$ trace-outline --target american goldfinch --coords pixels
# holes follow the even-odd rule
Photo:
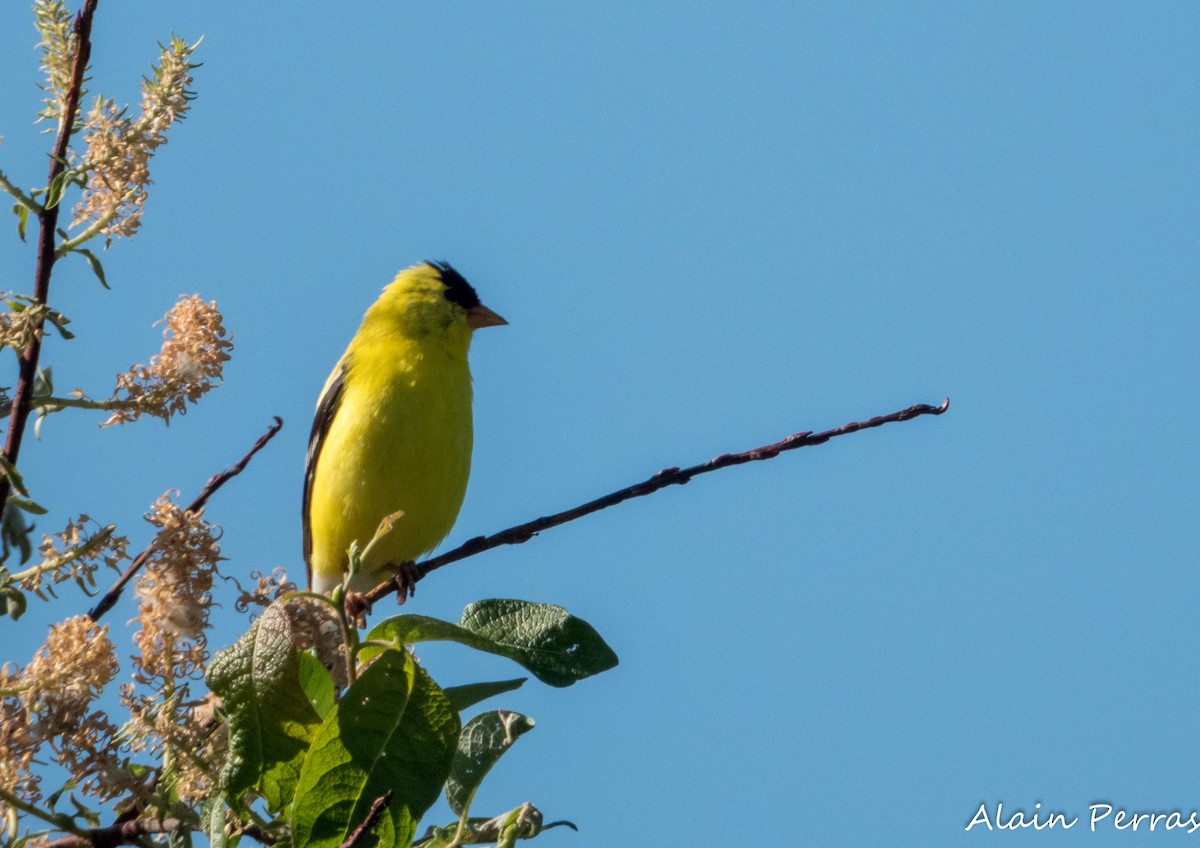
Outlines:
[[[391,577],[388,570],[412,561],[436,547],[450,531],[459,513],[469,476],[473,438],[471,381],[467,352],[475,329],[508,323],[481,303],[476,292],[463,276],[446,262],[426,262],[401,271],[366,313],[360,327],[328,379],[318,401],[309,443],[303,501],[303,545],[311,589],[326,593],[342,582],[347,566],[347,551],[353,541],[363,548],[371,542],[384,518],[398,513],[391,530],[372,548],[349,589],[362,592]]]

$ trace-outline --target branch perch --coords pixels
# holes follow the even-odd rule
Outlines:
[[[411,585],[438,568],[496,547],[524,543],[542,531],[574,520],[633,498],[651,494],[670,485],[681,485],[702,474],[754,461],[771,459],[786,451],[823,444],[833,438],[895,422],[900,422],[926,415],[941,415],[949,409],[948,398],[938,406],[918,404],[893,413],[858,422],[851,422],[827,431],[798,433],[775,443],[738,453],[724,454],[706,462],[686,468],[666,468],[644,481],[606,495],[571,509],[515,526],[491,535],[472,538],[457,548],[414,565],[411,571]],[[370,605],[399,590],[396,581],[378,585],[362,597]]]
[[[196,512],[204,507],[210,497],[229,480],[242,472],[256,453],[262,449],[281,429],[283,422],[279,417],[275,417],[273,423],[244,456],[233,466],[211,477],[194,500],[185,508],[185,512]],[[115,605],[128,582],[133,578],[153,552],[157,544],[157,536],[130,564],[115,583],[88,614],[93,621],[97,621]]]

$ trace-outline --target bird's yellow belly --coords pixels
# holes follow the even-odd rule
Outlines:
[[[356,541],[361,549],[371,541],[384,517],[400,512],[391,532],[379,541],[364,564],[367,570],[352,586],[362,591],[390,576],[379,571],[383,566],[413,560],[437,546],[451,530],[462,503],[468,481],[472,444],[471,397],[469,375],[404,373],[371,380],[371,375],[351,375],[339,401],[339,410],[326,437],[315,474],[311,507],[312,563],[314,575],[335,576],[344,572],[347,548]]]

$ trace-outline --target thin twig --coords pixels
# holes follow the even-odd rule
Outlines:
[[[256,825],[250,825],[242,828],[240,831],[241,836],[253,839],[264,845],[274,845],[280,841],[279,837],[271,833]]]
[[[65,168],[70,140],[74,127],[91,48],[90,36],[93,17],[98,0],[85,0],[83,7],[76,17],[74,27],[75,47],[70,84],[51,158],[47,186],[53,186]],[[43,321],[39,320],[29,342],[20,354],[18,382],[12,398],[3,455],[16,467],[23,435],[30,412],[33,392],[40,357]],[[60,204],[41,206],[38,212],[39,229],[33,298],[36,304],[47,304],[52,269],[56,260],[55,241]],[[7,503],[12,481],[5,475],[0,477],[0,510]]]
[[[204,507],[210,496],[233,477],[241,473],[255,454],[265,446],[281,428],[283,423],[279,417],[275,417],[273,423],[244,456],[233,466],[211,477],[194,500],[185,508],[185,512],[195,513]],[[115,605],[125,586],[136,574],[154,551],[158,541],[156,537],[130,564],[115,583],[88,614],[93,621],[97,621]]]
[[[366,817],[339,846],[339,848],[354,848],[362,837],[379,822],[385,810],[391,802],[393,791],[389,789],[385,794],[375,799],[370,808]]]
[[[123,205],[137,194],[138,188],[131,189],[114,205],[85,229],[72,238],[68,238],[59,244],[55,251],[55,258],[60,259],[94,237],[110,224],[112,220],[120,214]]]
[[[109,411],[135,409],[140,405],[137,400],[123,399],[97,400],[85,397],[68,397],[49,396],[36,398],[36,408],[46,409],[50,412],[56,412],[66,408],[73,408],[90,410]]]
[[[0,170],[0,189],[2,189],[16,200],[22,206],[34,215],[40,214],[43,208],[37,201],[27,195],[18,187],[10,181],[4,173]]]
[[[78,827],[70,817],[59,815],[43,809],[23,798],[19,795],[0,786],[0,801],[13,809],[42,820],[58,829],[83,834],[85,830]]]
[[[512,527],[492,535],[472,538],[457,548],[415,565],[411,571],[412,584],[438,568],[499,546],[524,543],[542,531],[574,520],[630,499],[651,494],[670,485],[684,484],[699,475],[720,469],[753,461],[771,459],[785,451],[822,444],[833,438],[895,422],[900,422],[926,415],[942,415],[949,407],[949,397],[940,406],[918,404],[897,412],[863,421],[848,423],[836,428],[818,433],[806,432],[796,434],[775,443],[739,453],[725,454],[703,463],[688,468],[668,467],[646,480],[568,510]],[[370,605],[399,589],[396,581],[378,585],[362,597]]]
[[[107,525],[93,535],[82,545],[71,550],[59,559],[41,563],[10,575],[9,579],[14,583],[22,583],[43,573],[53,571],[80,559],[89,557],[112,537],[115,530],[115,525]]]

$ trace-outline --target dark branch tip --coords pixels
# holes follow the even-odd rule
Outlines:
[[[543,825],[541,829],[544,831],[556,827],[565,826],[576,832],[579,832],[579,827],[572,822],[567,820],[560,820]]]
[[[941,414],[949,408],[949,397],[938,407],[920,404],[886,415],[849,423],[818,433],[807,431],[796,433],[777,443],[754,448],[744,452],[722,454],[705,463],[687,468],[671,467],[661,469],[649,479],[601,497],[580,506],[500,531],[489,536],[476,536],[453,549],[418,565],[416,577],[420,579],[436,569],[496,547],[523,543],[538,535],[539,531],[560,525],[633,498],[651,494],[673,484],[686,484],[695,476],[723,468],[742,464],[758,459],[771,459],[785,451],[824,444],[834,438],[891,423],[906,421],[925,414]],[[382,583],[365,596],[373,602],[396,589],[395,584]]]

